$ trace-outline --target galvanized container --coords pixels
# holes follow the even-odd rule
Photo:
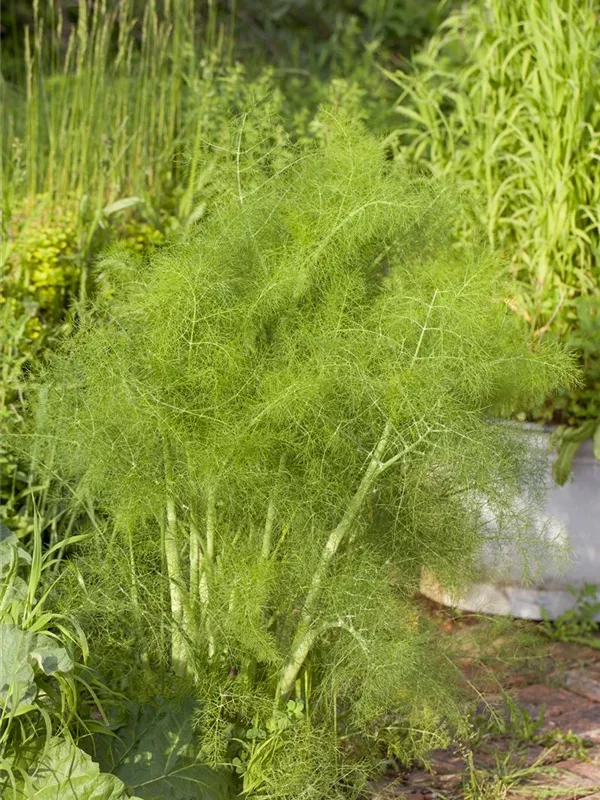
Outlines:
[[[588,584],[595,584],[600,602],[600,462],[594,457],[592,440],[588,440],[581,445],[575,457],[571,476],[563,487],[557,486],[551,472],[553,456],[550,447],[550,437],[553,429],[549,426],[521,425],[524,435],[531,437],[532,446],[544,446],[548,452],[545,479],[547,492],[539,519],[539,530],[545,529],[560,533],[567,547],[569,559],[560,569],[549,558],[549,563],[542,565],[533,583],[524,584],[523,563],[516,552],[507,558],[501,566],[482,565],[483,577],[462,597],[457,598],[449,594],[428,574],[424,575],[421,584],[422,593],[435,601],[470,611],[529,619],[542,619],[542,608],[553,619],[575,605],[574,593]]]

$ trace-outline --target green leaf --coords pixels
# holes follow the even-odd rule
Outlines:
[[[9,572],[14,556],[14,551],[17,554],[18,564],[31,564],[31,557],[23,548],[19,547],[19,541],[16,535],[9,530],[6,526],[0,524],[0,576],[4,577]]]
[[[51,740],[43,755],[30,771],[26,784],[20,783],[17,787],[17,800],[85,800],[126,800],[129,796],[124,785],[116,776],[101,773],[98,765],[71,741],[57,737]]]
[[[134,707],[127,725],[118,732],[118,742],[99,740],[98,758],[103,770],[111,771],[144,800],[226,800],[234,796],[231,780],[229,776],[216,772],[200,761],[198,745],[195,741],[192,726],[193,705],[190,701],[179,704],[161,699],[155,704]]]
[[[142,198],[135,196],[131,196],[113,202],[106,205],[103,210],[104,214],[108,216],[109,215],[122,211],[140,204],[144,202]]]
[[[37,663],[40,669],[47,675],[51,675],[57,672],[67,672],[73,669],[73,662],[65,649],[57,644],[55,640],[44,634],[38,634],[36,638],[33,646],[29,654],[29,658]]]
[[[553,474],[555,479],[559,486],[563,486],[570,474],[575,456],[581,444],[586,440],[593,436],[594,438],[594,448],[596,451],[597,423],[595,420],[590,420],[576,428],[568,428],[564,426],[559,426],[556,431],[555,436],[555,440],[558,444],[557,451],[557,457],[553,465]]]
[[[8,711],[15,712],[21,704],[28,703],[34,699],[37,693],[34,668],[36,664],[46,675],[52,675],[58,672],[69,672],[73,667],[73,663],[66,650],[49,636],[22,630],[12,623],[1,623],[0,628],[0,699]]]
[[[15,535],[11,531],[8,527],[3,524],[0,524],[0,542],[1,542],[6,538],[10,537]]]
[[[557,457],[553,465],[553,475],[558,485],[561,486],[565,484],[571,472],[574,459],[581,443],[578,441],[563,441],[558,451]]]
[[[595,458],[600,460],[600,423],[599,421],[594,432],[593,441],[593,450]]]
[[[22,602],[26,599],[28,590],[27,584],[25,580],[18,576],[14,576],[12,580],[6,587],[2,596],[2,608],[6,607],[11,603],[15,601]]]
[[[15,711],[21,703],[28,703],[35,698],[37,691],[34,680],[34,671],[28,660],[29,651],[35,636],[29,632],[23,631],[13,624],[3,622],[0,626],[0,701],[8,711]]]

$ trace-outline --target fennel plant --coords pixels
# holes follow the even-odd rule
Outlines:
[[[333,797],[354,787],[372,752],[387,750],[406,758],[440,744],[461,719],[455,673],[440,642],[432,640],[412,601],[423,567],[457,588],[470,578],[479,548],[491,538],[538,546],[526,536],[529,512],[513,504],[523,483],[536,475],[508,428],[488,423],[497,406],[531,402],[568,378],[571,366],[558,349],[546,342],[531,343],[503,301],[505,290],[495,258],[486,249],[454,250],[450,231],[460,196],[436,181],[406,181],[384,156],[380,143],[331,111],[322,146],[257,148],[252,119],[244,118],[231,135],[231,171],[223,170],[221,200],[198,233],[153,255],[149,264],[114,250],[100,266],[114,287],[112,303],[100,302],[53,363],[37,403],[39,453],[47,446],[73,494],[95,508],[95,533],[85,545],[66,603],[77,608],[97,658],[119,670],[156,671],[160,666],[193,683],[199,701],[198,724],[210,763],[235,765],[247,797]],[[494,507],[497,525],[489,527],[489,508]]]

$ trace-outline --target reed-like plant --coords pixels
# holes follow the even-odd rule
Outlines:
[[[386,159],[379,143],[331,113],[323,146],[256,154],[254,123],[245,117],[230,135],[235,167],[223,176],[221,201],[198,234],[153,256],[150,266],[115,251],[101,265],[116,289],[113,304],[100,305],[56,359],[38,399],[36,445],[42,462],[46,448],[72,491],[95,507],[97,530],[85,548],[66,603],[77,609],[94,651],[108,670],[168,668],[195,683],[204,751],[209,761],[235,765],[248,798],[331,798],[357,787],[357,767],[373,749],[409,756],[441,743],[462,717],[451,687],[456,677],[439,641],[433,645],[411,599],[424,566],[448,585],[464,585],[483,542],[517,539],[525,546],[529,509],[516,511],[513,502],[532,466],[506,428],[487,423],[499,404],[530,402],[569,376],[569,362],[549,343],[531,343],[503,301],[505,289],[496,261],[486,250],[454,251],[450,232],[460,197],[440,182],[404,180]],[[489,509],[495,509],[497,528],[488,529]]]
[[[240,68],[229,65],[223,25],[217,28],[215,15],[210,12],[203,28],[198,29],[197,4],[192,0],[139,3],[129,0],[79,4],[76,25],[64,19],[61,3],[50,0],[35,1],[32,27],[25,29],[25,86],[3,84],[3,209],[5,220],[16,213],[25,218],[42,203],[75,212],[80,221],[80,248],[85,254],[98,227],[107,227],[109,215],[135,208],[157,224],[168,213],[184,222],[200,218],[206,191],[207,142],[218,147],[223,120],[236,101],[250,107],[253,95],[268,93],[266,84],[246,84]]]
[[[14,97],[4,110],[8,147],[16,141],[23,154],[23,179],[30,199],[42,193],[61,198],[85,196],[94,209],[127,194],[159,193],[169,173],[168,163],[176,151],[182,127],[182,90],[187,68],[193,61],[194,22],[190,2],[178,3],[178,14],[159,16],[156,3],[146,4],[138,43],[132,1],[108,6],[105,0],[88,7],[86,3],[79,5],[77,26],[68,26],[68,43],[65,51],[62,32],[67,25],[60,3],[34,3],[33,29],[25,28],[26,102],[24,109]],[[17,181],[4,181],[5,192],[19,188]]]
[[[513,0],[482,0],[462,5],[451,14],[425,48],[414,59],[412,72],[389,75],[403,89],[396,108],[407,122],[391,137],[399,159],[429,173],[463,182],[473,193],[476,227],[483,225],[492,246],[504,252],[516,284],[511,303],[537,336],[556,335],[576,345],[582,325],[580,297],[600,304],[600,131],[600,28],[595,0]],[[556,408],[557,421],[572,422],[598,413],[591,396],[600,390],[597,375],[589,368],[587,391]],[[463,226],[473,235],[472,217]]]

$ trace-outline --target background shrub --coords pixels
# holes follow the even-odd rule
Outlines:
[[[600,104],[597,97],[600,78],[600,33],[597,4],[591,0],[554,2],[485,0],[466,4],[452,13],[423,50],[415,56],[411,75],[397,73],[393,78],[403,90],[396,110],[408,121],[391,139],[398,158],[434,175],[449,177],[466,185],[473,192],[476,226],[468,217],[463,224],[463,235],[469,236],[482,224],[492,246],[504,252],[516,285],[510,304],[538,337],[556,336],[579,350],[585,369],[585,386],[529,410],[534,418],[572,423],[598,417],[600,340],[597,327],[600,304]]]

